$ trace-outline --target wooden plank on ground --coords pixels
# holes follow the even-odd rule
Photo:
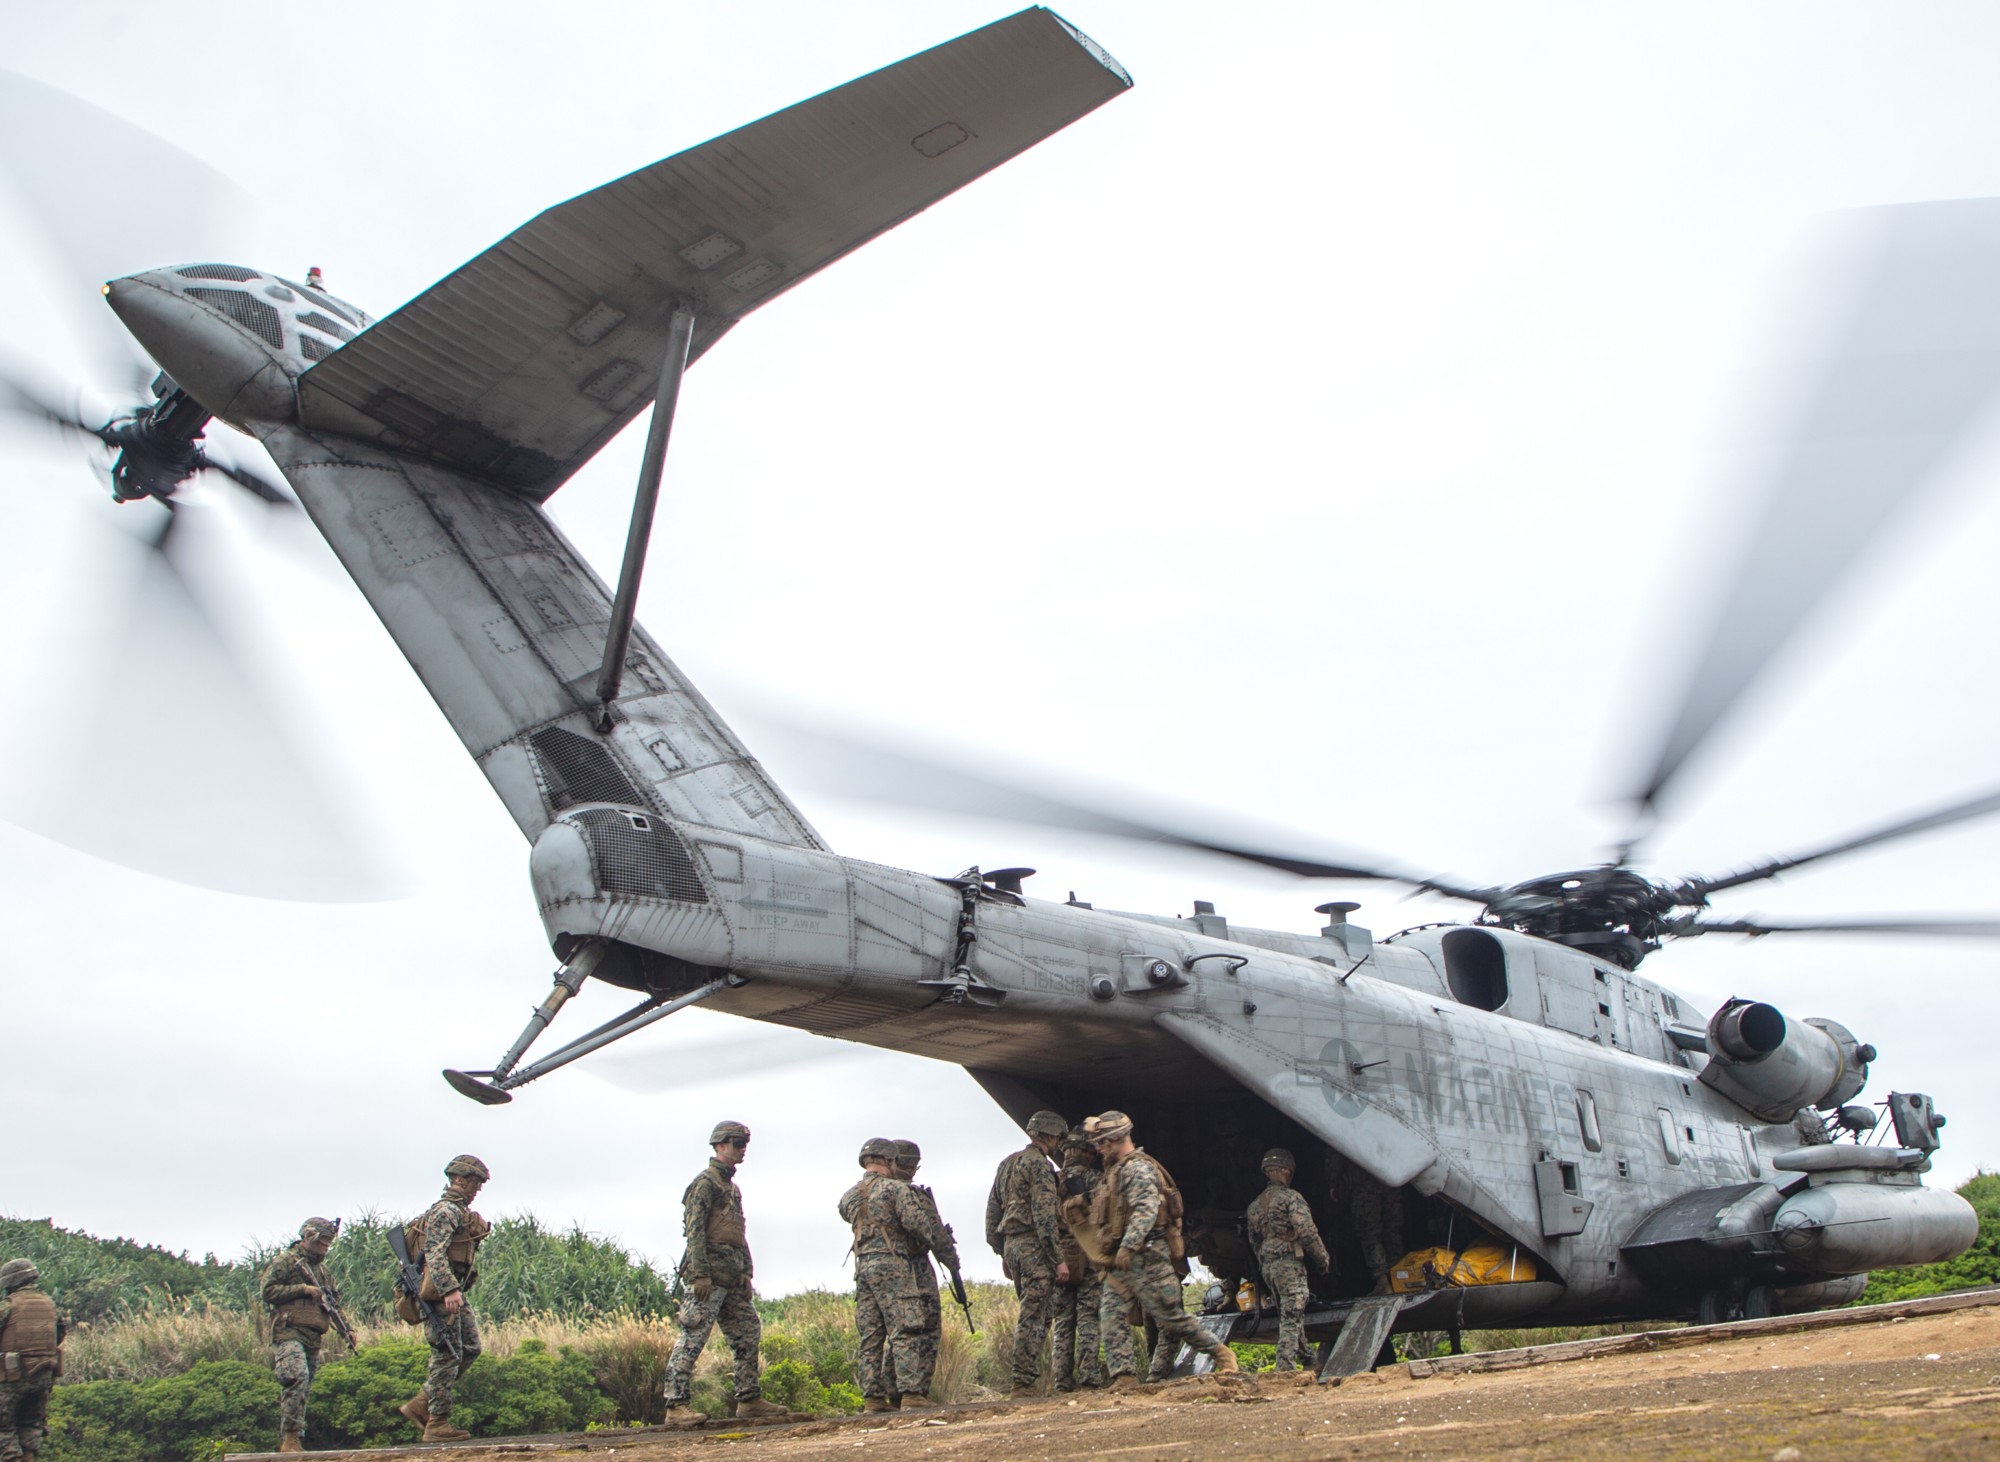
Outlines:
[[[1700,1326],[1689,1326],[1568,1342],[1409,1361],[1409,1374],[1416,1379],[1447,1375],[1501,1371],[1614,1355],[1685,1347],[1762,1335],[1777,1335],[1943,1313],[1963,1309],[2000,1304],[2000,1286],[1889,1303]]]

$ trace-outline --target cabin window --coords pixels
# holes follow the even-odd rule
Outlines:
[[[1622,1179],[1628,1179],[1630,1175],[1630,1165],[1628,1160],[1622,1158],[1617,1160],[1616,1164],[1618,1176]]]
[[[1581,1137],[1586,1149],[1593,1153],[1602,1151],[1601,1130],[1593,1093],[1579,1089],[1576,1093],[1576,1107]]]
[[[1504,947],[1498,939],[1482,930],[1458,929],[1446,934],[1441,942],[1448,985],[1453,995],[1461,1004],[1488,1011],[1498,1011],[1506,1004],[1509,996]]]
[[[1662,1107],[1657,1109],[1660,1134],[1666,1159],[1671,1164],[1678,1165],[1681,1160],[1681,1150],[1680,1127],[1669,1109]]]

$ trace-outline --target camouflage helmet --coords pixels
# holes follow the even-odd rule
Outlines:
[[[468,1154],[460,1154],[449,1161],[443,1169],[444,1175],[450,1178],[470,1177],[483,1184],[490,1180],[490,1171],[485,1163],[475,1156]]]
[[[1085,1134],[1092,1143],[1123,1138],[1132,1135],[1133,1125],[1131,1118],[1123,1112],[1112,1110],[1086,1119],[1084,1126]]]
[[[1091,1138],[1080,1125],[1068,1129],[1062,1139],[1061,1146],[1063,1150],[1084,1149],[1091,1145]]]
[[[315,1216],[304,1221],[299,1230],[299,1239],[304,1242],[323,1240],[330,1244],[337,1238],[340,1228],[340,1218],[331,1219]]]
[[[861,1145],[858,1161],[863,1165],[872,1160],[880,1160],[894,1164],[898,1158],[898,1149],[895,1142],[887,1138],[875,1137],[867,1140]]]
[[[1030,1136],[1047,1136],[1060,1138],[1067,1132],[1069,1125],[1065,1119],[1053,1111],[1041,1110],[1030,1116],[1024,1125],[1024,1129]]]
[[[898,1153],[897,1161],[899,1166],[914,1170],[920,1164],[922,1155],[921,1148],[915,1141],[907,1139],[894,1139],[893,1141]]]
[[[732,1120],[724,1120],[718,1122],[711,1131],[708,1141],[710,1146],[720,1145],[726,1142],[741,1142],[747,1144],[751,1138],[751,1131],[745,1124]]]
[[[1297,1172],[1297,1164],[1294,1156],[1289,1150],[1279,1147],[1274,1147],[1264,1153],[1260,1163],[1261,1170],[1267,1172],[1277,1169]]]
[[[10,1292],[18,1288],[39,1281],[39,1271],[33,1262],[25,1258],[14,1258],[0,1265],[0,1289]]]

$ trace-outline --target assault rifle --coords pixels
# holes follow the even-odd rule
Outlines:
[[[959,1268],[954,1265],[948,1267],[949,1289],[955,1301],[961,1306],[966,1318],[969,1333],[977,1334],[976,1325],[973,1320],[966,1289]]]
[[[397,1291],[408,1296],[432,1333],[440,1337],[456,1363],[463,1363],[462,1353],[453,1328],[448,1328],[442,1314],[421,1293],[423,1278],[422,1268],[410,1255],[404,1226],[398,1224],[390,1226],[387,1240],[399,1267],[395,1283]]]
[[[332,1327],[345,1343],[351,1355],[358,1349],[357,1340],[349,1322],[342,1312],[338,1292],[330,1284],[323,1282],[318,1286],[321,1291],[318,1304],[328,1318]]]

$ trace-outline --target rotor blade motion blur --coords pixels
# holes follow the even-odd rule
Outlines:
[[[1697,922],[1675,931],[1685,936],[1719,933],[1737,933],[1755,937],[1775,933],[1872,933],[1906,935],[1985,938],[2000,937],[2000,919],[1908,919],[1801,921],[1768,921],[1755,919]]]
[[[1881,843],[2000,812],[2000,791],[1994,791],[1806,853],[1773,858],[1743,871],[1717,877],[1697,877],[1685,881],[1674,889],[1687,902],[1699,901],[1714,892],[1777,876],[1784,872],[1826,858],[1856,851]]]
[[[1325,850],[1296,846],[1283,830],[1265,829],[1204,809],[1124,811],[1047,790],[1037,790],[989,772],[956,765],[935,756],[816,727],[809,729],[760,712],[755,718],[755,741],[779,751],[786,774],[832,795],[938,813],[971,815],[1191,850],[1236,859],[1309,878],[1393,881],[1450,896],[1484,902],[1495,892],[1396,868],[1378,860],[1359,861]]]
[[[1969,199],[1856,211],[1832,221],[1840,242],[1866,259],[1853,302],[1801,400],[1791,432],[1775,449],[1768,486],[1752,494],[1756,516],[1651,765],[1637,781],[1632,798],[1644,810],[1652,807],[1699,747],[1900,512],[1907,511],[1984,413],[2000,381],[2000,199]]]

